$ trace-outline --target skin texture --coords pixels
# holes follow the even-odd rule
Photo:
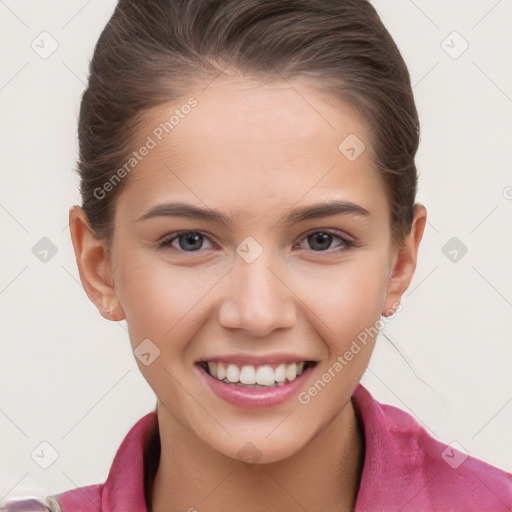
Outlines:
[[[370,140],[366,125],[349,106],[330,98],[312,85],[296,81],[263,86],[250,81],[216,80],[209,88],[190,91],[199,103],[136,167],[116,204],[113,242],[110,254],[90,229],[80,207],[70,209],[70,228],[80,276],[87,294],[105,318],[118,321],[126,318],[133,351],[146,338],[156,345],[161,353],[148,367],[136,359],[141,372],[157,395],[162,454],[150,495],[154,512],[186,510],[231,511],[351,510],[356,500],[364,440],[350,397],[366,369],[376,341],[370,336],[364,348],[305,406],[295,396],[280,405],[249,411],[228,403],[212,393],[199,378],[196,362],[227,354],[264,355],[290,353],[318,362],[301,391],[306,390],[346,352],[360,333],[376,325],[381,315],[395,311],[414,274],[418,249],[426,221],[426,209],[417,203],[412,231],[401,249],[392,245],[389,206],[382,178],[374,171],[368,150],[352,163],[337,148],[352,133],[368,146]],[[173,217],[136,220],[159,203],[178,201],[219,211],[234,218],[229,226],[207,221]],[[291,209],[333,200],[349,201],[369,210],[369,217],[344,214],[285,224],[282,220]],[[139,133],[142,144],[159,124],[168,119],[186,100],[164,104],[149,112]],[[263,253],[251,264],[242,259],[235,250],[249,236],[263,248]],[[185,238],[159,250],[158,241],[181,230],[203,233],[196,246]],[[259,460],[253,466],[237,460],[237,453],[249,442],[257,448]],[[323,244],[309,234],[327,232],[334,236]],[[340,238],[348,235],[357,245],[348,247]]]

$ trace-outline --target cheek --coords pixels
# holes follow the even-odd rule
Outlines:
[[[179,386],[174,379],[182,380],[182,369],[187,360],[187,342],[201,323],[196,320],[201,304],[201,300],[208,288],[207,283],[203,284],[189,269],[178,268],[162,261],[149,257],[141,251],[140,256],[133,251],[129,257],[123,258],[118,268],[119,285],[116,289],[126,317],[130,343],[139,369],[146,380],[159,397],[162,393],[162,389],[167,389],[175,401],[179,399]],[[144,362],[145,353],[150,353],[151,361]]]
[[[320,318],[329,319],[333,325],[339,325],[348,322],[362,323],[363,325],[368,321],[380,315],[386,295],[388,279],[386,261],[376,255],[365,256],[322,271],[313,271],[303,272],[295,278],[302,295],[307,298],[308,306],[319,313]]]
[[[342,288],[341,299],[342,303],[345,308],[363,321],[374,318],[379,315],[385,299],[388,279],[387,272],[387,268],[384,262],[379,260],[369,260],[362,265],[357,269],[359,270],[346,274]]]
[[[116,290],[125,313],[134,349],[143,339],[149,338],[167,351],[169,346],[168,340],[173,339],[172,347],[177,349],[180,339],[188,337],[202,324],[198,320],[208,302],[208,295],[223,278],[226,268],[221,265],[203,267],[200,272],[196,266],[173,266],[161,256],[156,257],[146,251],[125,251],[119,260],[116,276]],[[315,314],[310,319],[324,324],[325,339],[335,338],[338,344],[346,343],[348,337],[355,336],[378,319],[384,302],[387,280],[387,267],[379,252],[366,251],[338,265],[301,265],[282,277],[292,291],[288,300],[302,302],[307,306],[304,315],[308,309]]]
[[[356,341],[361,346],[361,355],[356,358],[361,365],[365,364],[375,340],[378,329],[375,328],[380,318],[386,294],[387,282],[387,269],[385,260],[374,255],[364,255],[369,256],[348,262],[335,270],[331,269],[320,278],[318,273],[302,273],[298,281],[301,291],[297,294],[305,299],[304,303],[311,312],[308,316],[327,345],[330,360],[340,354],[344,354]],[[357,365],[352,365],[352,370],[356,370]],[[369,350],[364,350],[367,344]],[[365,343],[360,343],[361,338]]]
[[[133,346],[137,345],[142,339],[149,338],[162,347],[170,345],[165,341],[173,338],[173,347],[179,343],[176,333],[193,327],[195,319],[201,310],[201,303],[215,282],[218,272],[214,271],[199,273],[191,267],[178,267],[165,262],[163,258],[148,257],[146,253],[136,254],[132,252],[131,256],[123,258],[120,262],[117,276],[119,284],[116,289],[125,314]]]

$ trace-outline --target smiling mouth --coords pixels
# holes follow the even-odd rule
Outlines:
[[[265,388],[282,386],[289,382],[293,381],[309,368],[315,366],[316,362],[312,361],[308,361],[288,363],[256,365],[241,365],[233,363],[229,363],[210,361],[204,361],[197,363],[207,374],[221,382],[242,387],[257,388]]]

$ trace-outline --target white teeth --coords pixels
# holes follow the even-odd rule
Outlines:
[[[305,362],[285,364],[281,363],[274,369],[269,365],[264,365],[256,369],[255,365],[247,365],[239,366],[233,363],[209,362],[207,364],[209,374],[219,380],[224,382],[252,387],[265,386],[274,386],[281,385],[287,381],[291,382],[304,372]]]
[[[217,366],[215,363],[209,362],[208,363],[208,367],[209,371],[212,376],[217,377]]]
[[[258,369],[256,376],[256,380],[257,384],[261,385],[270,386],[275,384],[275,379],[274,372],[270,366],[263,366]]]
[[[239,367],[234,364],[229,364],[226,371],[226,376],[228,380],[232,383],[234,383],[239,382],[240,372]]]
[[[276,369],[274,373],[275,373],[275,381],[278,382],[285,382],[286,378],[286,368],[285,364],[280,364]]]
[[[224,380],[226,377],[226,369],[223,363],[219,362],[220,363],[208,363],[208,367],[211,364],[216,367],[216,375],[212,375],[220,380]]]
[[[240,372],[240,374],[239,381],[244,384],[255,384],[256,382],[256,372],[254,366],[243,366]]]
[[[286,370],[286,379],[289,381],[293,380],[296,378],[297,374],[297,367],[296,363],[293,363],[287,367]]]

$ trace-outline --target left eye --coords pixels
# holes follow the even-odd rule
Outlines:
[[[199,252],[203,247],[204,240],[209,240],[207,236],[198,232],[183,232],[171,236],[164,239],[158,244],[158,248],[170,248],[184,252]],[[307,235],[301,240],[307,241],[310,248],[315,252],[324,252],[331,248],[332,240],[337,238],[340,242],[340,250],[345,250],[356,244],[353,241],[347,238],[324,231],[318,231]],[[174,241],[178,241],[179,248],[174,245]]]
[[[325,252],[325,250],[330,249],[333,239],[337,239],[341,241],[341,250],[345,250],[351,247],[354,243],[347,238],[342,237],[329,232],[323,231],[317,231],[306,236],[303,240],[307,240],[310,247],[315,252]],[[317,248],[313,248],[314,245]]]

